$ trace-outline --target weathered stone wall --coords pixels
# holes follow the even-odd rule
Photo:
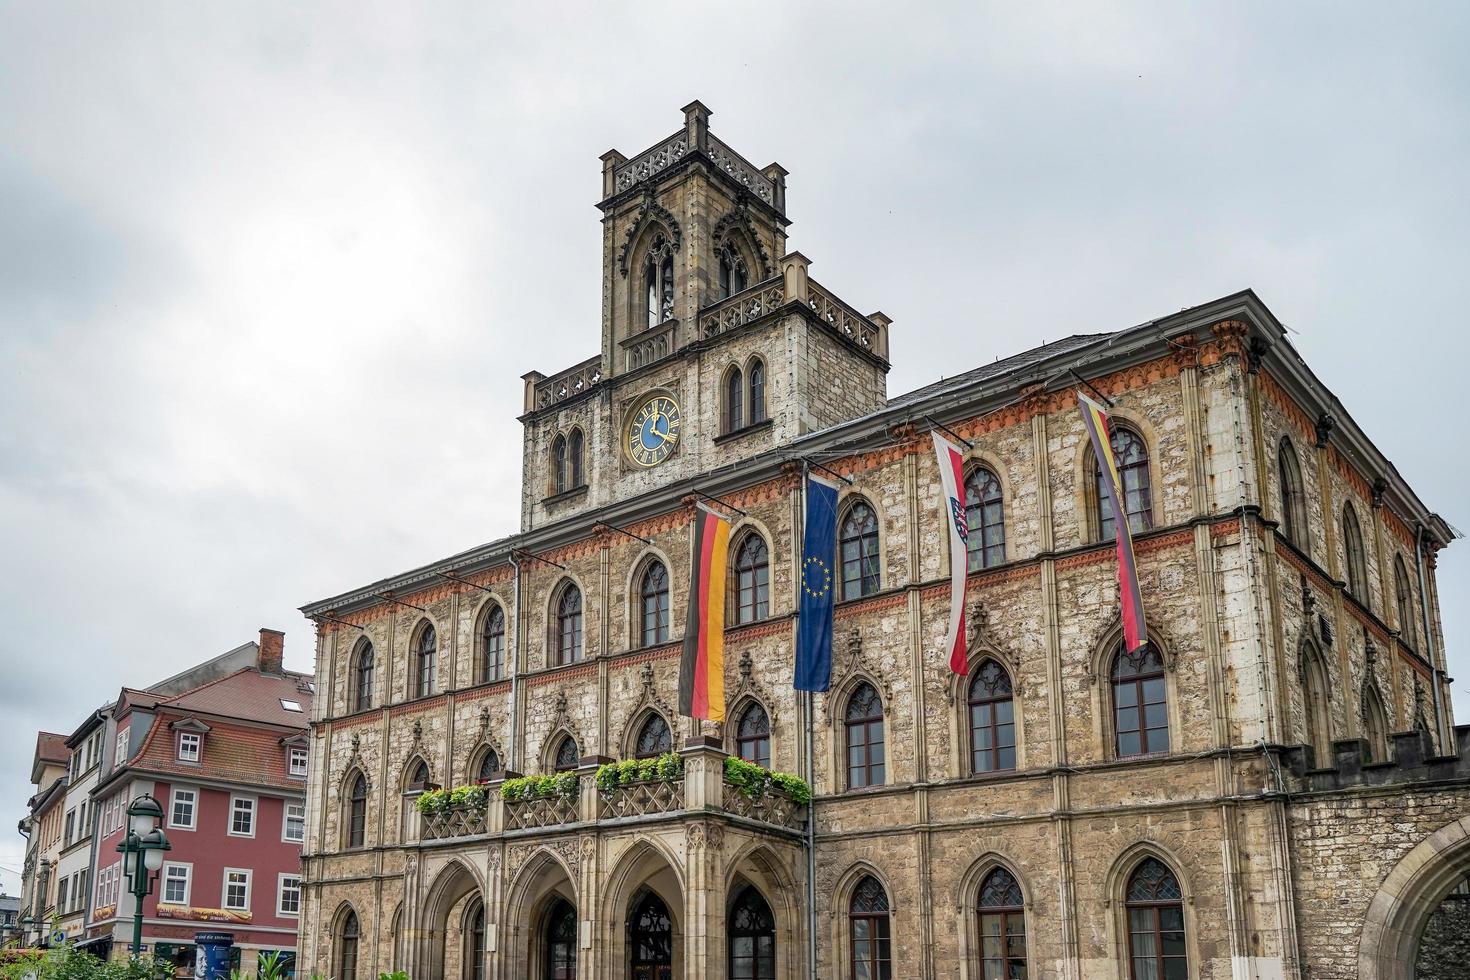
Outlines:
[[[1470,895],[1462,894],[1448,897],[1444,900],[1428,922],[1420,942],[1414,973],[1416,980],[1466,980],[1470,975]]]

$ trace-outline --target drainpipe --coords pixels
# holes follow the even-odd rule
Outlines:
[[[503,767],[521,769],[517,757],[518,704],[517,699],[518,690],[519,660],[522,650],[523,625],[520,614],[521,602],[521,568],[519,560],[513,550],[509,556],[513,568],[514,634],[514,647],[510,659],[510,672],[511,726],[508,739],[507,759],[502,763]]]
[[[1415,555],[1417,577],[1419,581],[1421,614],[1425,631],[1425,648],[1431,667],[1431,690],[1437,740],[1442,755],[1451,751],[1455,747],[1445,743],[1445,723],[1441,693],[1441,672],[1435,653],[1435,643],[1427,590],[1427,578],[1424,565],[1423,550],[1423,539],[1426,531],[1421,523],[1416,528]]]

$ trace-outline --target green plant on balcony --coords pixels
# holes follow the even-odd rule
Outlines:
[[[421,814],[428,815],[443,813],[453,809],[485,810],[488,802],[488,793],[485,786],[478,784],[471,784],[449,788],[427,791],[419,795],[415,804]]]
[[[676,752],[667,752],[651,758],[621,760],[601,765],[596,772],[595,782],[602,795],[611,795],[616,789],[637,783],[652,782],[672,783],[683,779],[684,767],[682,758]]]
[[[546,775],[517,777],[505,780],[500,787],[501,798],[508,803],[513,803],[552,798],[571,799],[577,795],[579,779],[575,772],[562,772]]]
[[[800,777],[790,773],[770,770],[734,756],[727,756],[725,762],[725,781],[751,800],[776,792],[784,795],[793,802],[802,805],[810,803],[812,796],[809,785]]]

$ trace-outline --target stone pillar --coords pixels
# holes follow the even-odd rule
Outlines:
[[[783,256],[778,262],[783,278],[785,302],[800,302],[804,304],[809,300],[809,267],[811,263],[801,252],[792,252]]]
[[[684,973],[685,980],[702,980],[724,976],[725,962],[724,931],[724,863],[723,859],[724,825],[717,821],[696,821],[685,824],[686,844],[685,848]]]
[[[685,810],[692,811],[719,809],[721,805],[724,776],[724,761],[728,754],[721,748],[718,740],[709,736],[695,736],[688,739],[680,753],[683,758],[685,767]]]

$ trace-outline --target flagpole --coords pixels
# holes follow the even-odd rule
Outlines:
[[[806,757],[805,761],[806,777],[812,798],[808,805],[806,836],[807,864],[808,947],[808,980],[817,980],[817,936],[815,831],[815,790],[814,733],[814,693],[806,690],[805,697]],[[800,522],[797,539],[801,539],[805,532],[809,465],[804,459],[802,471]],[[800,629],[793,629],[794,647],[799,645]],[[797,615],[799,622],[800,610],[798,602]],[[804,568],[799,570],[804,574]]]

